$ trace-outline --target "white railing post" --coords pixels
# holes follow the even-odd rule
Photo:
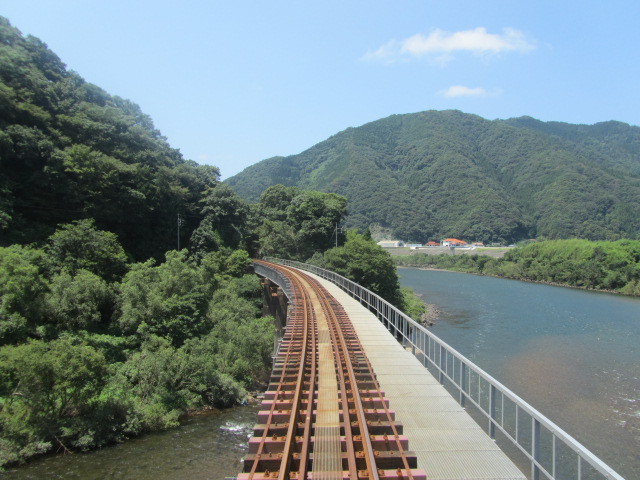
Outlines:
[[[460,405],[464,408],[465,406],[465,385],[466,369],[466,365],[464,361],[460,361],[460,380],[459,401]]]
[[[489,422],[488,433],[491,438],[495,439],[496,402],[496,387],[492,384],[490,384],[489,391]]]
[[[540,458],[540,424],[535,417],[532,417],[532,459],[531,463],[532,467],[532,480],[539,480],[539,475],[540,473],[538,465]]]

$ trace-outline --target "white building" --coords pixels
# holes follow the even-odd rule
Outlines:
[[[403,241],[397,240],[383,240],[376,243],[383,248],[395,248],[404,247],[405,245]]]

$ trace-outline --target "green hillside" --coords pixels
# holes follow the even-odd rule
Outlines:
[[[201,218],[198,202],[205,190],[218,180],[218,171],[215,167],[199,166],[194,162],[184,160],[178,150],[172,148],[154,127],[152,120],[130,101],[111,95],[67,69],[64,63],[40,40],[32,36],[25,37],[4,18],[0,17],[0,245],[42,241],[54,232],[58,224],[85,218],[94,218],[98,227],[116,233],[126,250],[137,258],[159,257],[176,244],[177,213],[187,220],[182,230],[186,241]]]
[[[492,121],[457,111],[429,111],[419,113],[393,116],[343,131],[297,155],[271,158],[254,165],[225,181],[243,197],[255,201],[266,187],[277,184],[337,193],[349,200],[349,225],[361,229],[374,225],[391,229],[395,237],[412,241],[436,240],[451,236],[473,241],[512,242],[529,237],[606,239],[637,238],[640,230],[640,128],[617,122],[606,122],[593,125],[574,125],[556,122],[542,122],[529,117]]]

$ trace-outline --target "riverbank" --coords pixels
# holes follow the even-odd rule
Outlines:
[[[585,240],[554,240],[536,242],[512,249],[500,258],[474,254],[456,255],[429,255],[420,253],[409,255],[392,257],[396,266],[416,268],[433,268],[442,270],[477,274],[500,278],[513,279],[556,286],[560,286],[632,296],[640,296],[640,240],[621,240],[614,242],[593,242]]]
[[[582,290],[598,293],[605,293],[623,296],[638,297],[639,295],[626,295],[618,291],[609,289],[595,289],[587,287],[572,285],[561,283],[545,281],[534,280],[523,278],[509,277],[497,275],[493,275],[480,272],[472,272],[459,270],[419,266],[405,265],[398,265],[397,268],[402,269],[414,269],[428,271],[436,271],[458,273],[462,273],[471,275],[520,281],[529,283],[560,287]],[[429,307],[431,305],[425,304]]]
[[[482,255],[497,258],[502,258],[507,252],[511,251],[515,247],[484,247],[462,248],[454,248],[452,253],[451,247],[433,247],[414,249],[407,247],[396,247],[394,248],[384,248],[392,257],[399,256],[426,255]]]
[[[430,327],[434,326],[439,318],[440,318],[441,312],[435,304],[431,304],[425,303],[426,307],[426,312],[422,315],[420,323],[425,326]]]

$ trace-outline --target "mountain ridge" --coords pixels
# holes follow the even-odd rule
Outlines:
[[[530,237],[608,239],[637,236],[640,225],[640,128],[615,121],[602,122],[592,125],[576,125],[560,122],[544,122],[528,117],[492,120],[454,110],[398,114],[344,130],[296,155],[270,158],[249,167],[226,181],[238,194],[251,201],[256,201],[263,190],[274,183],[346,195],[349,201],[349,225],[361,229],[378,225],[391,230],[395,236],[406,240],[425,241],[451,236],[465,237],[469,240],[511,242]]]

